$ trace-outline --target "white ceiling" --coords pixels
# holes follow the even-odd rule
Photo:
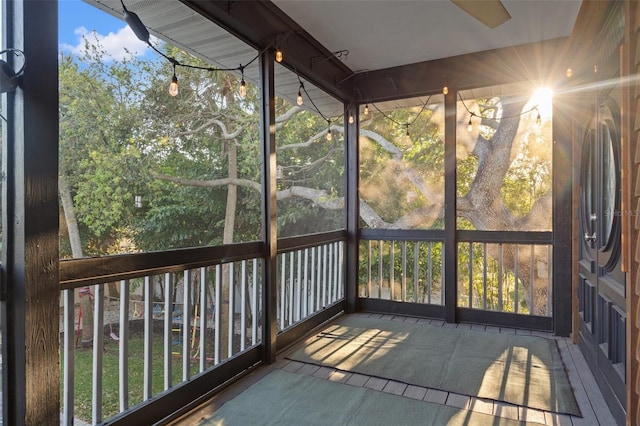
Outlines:
[[[375,70],[475,52],[556,38],[570,35],[581,4],[581,0],[502,0],[512,19],[494,29],[490,29],[447,0],[272,0],[276,5],[331,51],[349,50],[345,64],[354,71]]]
[[[512,19],[494,29],[488,28],[447,0],[274,0],[273,2],[321,43],[331,51],[348,50],[349,54],[344,62],[353,71],[374,70],[565,36],[571,33],[581,2],[577,0],[502,0]],[[178,1],[154,0],[126,0],[128,9],[138,14],[152,34],[193,54],[216,66],[223,67],[235,67],[239,64],[246,64],[256,56],[257,51]],[[305,87],[319,109],[327,116],[341,115],[342,103],[306,81]],[[294,102],[299,86],[297,75],[277,64],[276,69],[277,94]],[[122,18],[122,6],[120,0],[84,0],[114,16]],[[408,102],[421,105],[426,99],[418,98],[411,100],[396,101],[378,105],[384,109],[403,106]],[[257,61],[245,70],[245,79],[258,83]],[[286,38],[281,45],[286,54]],[[432,101],[439,102],[437,95]]]

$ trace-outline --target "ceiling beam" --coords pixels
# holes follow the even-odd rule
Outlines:
[[[409,97],[423,96],[441,93],[444,86],[461,90],[530,81],[537,81],[544,85],[555,86],[565,81],[566,69],[571,59],[568,49],[568,37],[545,41],[462,55],[430,61],[379,70],[361,74],[355,78],[358,103],[377,102]]]
[[[228,31],[237,37],[260,51],[275,47],[276,36],[280,40],[286,39],[283,44],[284,58],[283,65],[334,96],[344,101],[352,100],[353,94],[352,79],[353,71],[337,58],[327,49],[271,2],[261,1],[214,1],[182,0],[180,1],[195,11]]]

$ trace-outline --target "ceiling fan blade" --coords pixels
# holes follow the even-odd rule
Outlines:
[[[490,28],[494,28],[511,19],[511,16],[500,0],[451,0],[454,4],[476,19]]]

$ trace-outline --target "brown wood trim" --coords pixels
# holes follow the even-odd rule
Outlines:
[[[86,285],[96,284],[166,272],[177,271],[235,261],[265,257],[265,245],[261,242],[253,242],[211,247],[172,250],[160,252],[128,254],[95,258],[60,260],[60,290],[75,288]]]
[[[424,230],[402,229],[361,229],[359,237],[362,240],[393,240],[416,241],[444,241],[445,235],[445,230]]]
[[[636,65],[639,59],[637,49],[640,45],[635,28],[639,25],[638,13],[640,9],[636,2],[625,2],[624,6],[625,16],[625,26],[624,43],[620,50],[621,98],[621,157],[622,161],[621,168],[622,189],[621,210],[630,212],[637,204],[639,200],[634,191],[634,180],[640,176],[637,162],[638,138],[638,133],[635,129],[634,118],[639,110],[635,94],[640,88],[636,82],[627,82],[625,77],[637,75],[638,70]],[[637,260],[632,256],[634,244],[639,244],[639,233],[633,217],[629,215],[622,215],[622,254],[623,270],[627,271],[626,280],[626,310],[627,314],[626,347],[626,419],[626,425],[635,424],[640,415],[640,398],[638,392],[638,383],[640,379],[640,354],[637,349],[639,344],[638,311],[640,299],[637,285],[639,277]]]
[[[310,234],[292,237],[282,238],[278,239],[278,254],[284,253],[317,246],[345,240],[346,238],[346,230],[336,230],[338,231],[325,232],[327,233]]]

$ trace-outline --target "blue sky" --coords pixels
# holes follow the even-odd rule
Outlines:
[[[93,42],[97,40],[111,58],[120,59],[125,56],[125,47],[131,51],[143,56],[150,50],[145,44],[139,41],[128,27],[125,22],[79,0],[61,0],[59,4],[59,49],[61,53],[70,54],[80,54],[84,45],[83,38],[86,37]]]

